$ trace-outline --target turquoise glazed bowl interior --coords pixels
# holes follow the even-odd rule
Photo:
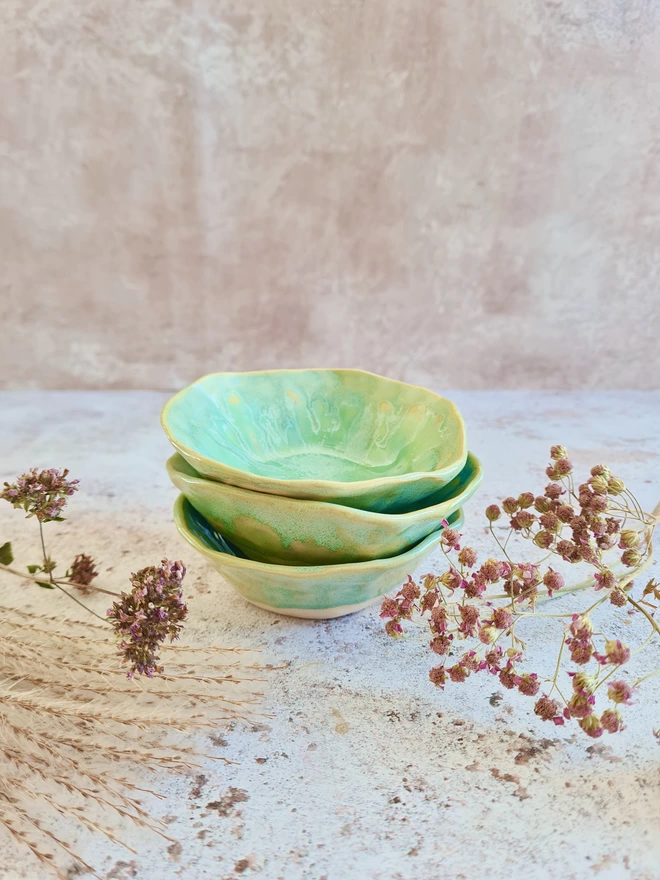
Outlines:
[[[420,566],[438,544],[442,529],[433,532],[407,552],[394,557],[364,562],[316,566],[283,566],[258,562],[247,558],[233,543],[222,537],[183,496],[179,496],[174,506],[174,518],[177,529],[189,544],[203,555],[246,600],[262,608],[291,616],[324,619],[342,616],[364,608],[399,586]],[[460,509],[450,517],[449,522],[455,529],[462,524],[462,515]]]
[[[203,476],[247,489],[298,498],[328,501],[375,511],[394,511],[410,506],[446,485],[462,470],[468,457],[464,424],[456,406],[448,400],[428,390],[358,370],[324,370],[320,369],[213,374],[200,379],[168,401],[161,415],[162,426],[174,447]]]
[[[439,528],[443,520],[465,505],[482,481],[482,469],[478,459],[470,452],[465,466],[451,482],[406,512],[393,514],[368,511],[326,502],[291,498],[248,490],[204,478],[177,453],[167,461],[168,474],[173,483],[210,525],[254,560],[285,565],[314,565],[364,561],[399,555]]]

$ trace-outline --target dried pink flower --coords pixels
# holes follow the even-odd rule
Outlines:
[[[599,717],[594,713],[591,714],[580,720],[579,725],[587,735],[593,738],[599,738],[603,733],[603,729]]]
[[[543,577],[543,583],[547,588],[550,595],[557,591],[561,590],[564,587],[565,583],[563,576],[558,572],[551,568],[550,567]]]
[[[621,715],[617,710],[611,709],[606,709],[601,716],[600,722],[603,729],[611,734],[619,732],[624,729],[623,719]]]
[[[474,605],[469,604],[465,604],[458,607],[461,620],[459,627],[460,632],[465,636],[475,636],[479,624],[480,617],[478,608]]]
[[[607,692],[608,698],[615,703],[629,705],[632,699],[633,693],[632,687],[622,680],[617,680],[609,682]]]
[[[540,688],[540,684],[537,679],[538,679],[537,673],[524,673],[518,683],[518,689],[520,693],[529,696],[535,696],[538,692]]]
[[[618,640],[608,640],[605,644],[605,652],[604,657],[598,657],[602,663],[609,663],[617,665],[621,665],[627,662],[630,658],[630,648]]]
[[[387,634],[391,637],[395,638],[399,638],[403,636],[403,629],[399,621],[395,618],[387,621],[385,625],[385,630]]]
[[[441,635],[436,635],[430,642],[430,647],[433,652],[441,656],[447,655],[450,649],[453,636],[443,634]]]
[[[455,530],[450,528],[445,530],[442,532],[441,541],[449,550],[453,549],[457,550],[460,549],[460,534]]]
[[[160,567],[149,566],[131,575],[132,591],[121,596],[106,613],[116,635],[120,639],[119,652],[123,660],[130,665],[128,673],[129,679],[136,673],[152,677],[155,672],[162,672],[162,667],[158,665],[160,645],[167,639],[173,641],[178,637],[187,614],[187,607],[182,600],[182,583],[186,570],[183,563],[163,559]]]
[[[387,597],[381,602],[381,609],[380,618],[394,618],[398,616],[398,604],[395,599]]]
[[[447,678],[444,666],[436,666],[429,671],[429,680],[436,686],[442,688],[444,687]]]
[[[534,713],[544,721],[554,721],[557,717],[561,717],[559,711],[559,706],[557,702],[546,695],[542,695],[537,701],[534,707]],[[563,719],[561,719],[561,723],[563,723]]]
[[[459,552],[458,559],[459,563],[469,568],[473,567],[476,563],[477,559],[477,551],[469,547],[465,547]]]
[[[35,467],[20,476],[11,484],[5,482],[0,498],[9,502],[15,508],[22,508],[26,513],[28,518],[34,516],[42,523],[60,519],[67,500],[78,488],[79,480],[68,480],[68,469],[60,471],[54,468],[39,471]]]
[[[449,676],[452,682],[458,683],[462,683],[469,677],[470,673],[468,669],[458,663],[448,669]]]
[[[88,587],[98,575],[98,571],[96,570],[94,560],[89,556],[85,554],[78,554],[71,565],[68,574],[69,580],[74,584],[80,587]]]

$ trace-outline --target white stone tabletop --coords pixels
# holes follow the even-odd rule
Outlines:
[[[155,789],[168,797],[152,804],[154,816],[165,820],[173,845],[149,833],[132,834],[135,856],[101,838],[80,837],[80,853],[104,880],[250,880],[542,880],[548,878],[657,880],[660,876],[660,746],[652,734],[660,725],[660,676],[650,680],[626,713],[626,731],[591,741],[572,725],[559,729],[534,717],[531,700],[503,689],[494,677],[483,675],[439,692],[427,681],[432,659],[423,641],[387,639],[376,607],[333,621],[304,621],[271,614],[248,605],[177,535],[170,512],[176,496],[164,469],[170,449],[158,423],[164,392],[8,392],[0,394],[0,482],[33,467],[68,467],[81,488],[69,505],[67,522],[49,525],[52,545],[71,557],[81,549],[98,559],[103,580],[111,589],[124,589],[130,572],[168,556],[185,560],[190,614],[186,638],[262,649],[262,662],[284,667],[269,674],[263,704],[264,722],[210,732],[204,748],[238,762],[229,766],[207,760],[197,774],[157,777]],[[464,535],[482,553],[490,554],[482,509],[505,496],[544,486],[549,445],[563,442],[578,470],[603,461],[625,480],[648,511],[660,500],[660,393],[448,392],[465,414],[470,448],[482,459],[486,478],[467,508]],[[13,846],[0,829],[0,879],[47,879],[44,869]],[[0,504],[0,542],[12,540],[17,556],[36,552],[35,533],[8,504]],[[5,596],[36,589],[30,608],[70,613],[66,598],[43,592],[5,574],[0,575]],[[552,662],[556,633],[548,622],[531,624],[532,658],[545,668]],[[646,650],[646,663],[660,666],[660,645]],[[84,876],[67,860],[69,877]],[[89,600],[101,611],[104,599]],[[622,613],[621,632],[630,624]]]

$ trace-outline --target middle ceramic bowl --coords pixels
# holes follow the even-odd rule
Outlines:
[[[289,565],[313,565],[355,562],[394,556],[404,552],[435,530],[473,495],[482,480],[482,469],[478,458],[469,452],[465,467],[449,484],[424,501],[424,505],[401,514],[378,513],[325,502],[296,499],[243,489],[204,478],[177,453],[167,461],[167,470],[172,482],[217,531],[234,543],[250,558],[264,562]]]
[[[326,619],[342,616],[359,610],[377,601],[385,594],[400,586],[408,575],[416,570],[438,544],[443,529],[435,531],[406,553],[393,557],[365,562],[319,566],[286,566],[266,564],[242,557],[240,552],[213,530],[211,526],[181,494],[174,505],[174,520],[179,533],[195,549],[203,555],[248,602],[271,611],[296,617]],[[449,524],[457,529],[463,521],[460,509],[450,516]]]

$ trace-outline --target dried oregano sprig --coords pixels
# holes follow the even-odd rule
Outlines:
[[[490,558],[477,567],[477,551],[461,545],[461,535],[446,527],[440,542],[450,567],[441,575],[427,574],[419,584],[410,577],[395,597],[383,600],[381,613],[387,634],[395,638],[403,636],[403,623],[419,613],[429,624],[431,651],[441,658],[456,657],[451,664],[446,660],[430,669],[430,682],[443,689],[447,681],[461,683],[482,670],[497,676],[502,686],[536,698],[534,711],[540,718],[561,725],[573,718],[590,738],[623,730],[622,706],[629,705],[639,683],[660,671],[656,670],[630,684],[616,675],[631,656],[631,648],[620,640],[595,631],[592,620],[595,610],[606,603],[618,609],[628,606],[646,617],[652,631],[641,647],[660,634],[660,627],[654,616],[660,596],[660,585],[649,580],[640,598],[632,597],[633,579],[651,563],[655,515],[646,514],[622,481],[601,464],[592,468],[588,479],[576,487],[565,447],[553,445],[547,474],[551,481],[540,496],[528,491],[489,506],[485,512],[491,534],[504,558]],[[553,676],[548,678],[523,668],[525,645],[515,629],[529,618],[540,616],[566,619]],[[559,597],[582,588],[593,588],[590,604],[580,613],[542,614],[535,609],[539,600]],[[545,561],[554,559],[566,563],[585,563],[593,569],[590,579],[575,587],[566,587],[563,575]],[[506,549],[515,533],[547,554],[538,562],[520,562]],[[509,533],[500,541],[492,526],[506,515]],[[605,705],[597,706],[597,697],[605,697]]]
[[[149,566],[131,575],[131,593],[117,593],[91,584],[98,574],[94,560],[86,554],[78,554],[62,579],[54,576],[57,565],[47,554],[43,525],[52,521],[64,521],[62,514],[69,497],[78,490],[79,481],[67,479],[69,471],[52,468],[40,471],[34,468],[16,479],[12,484],[5,482],[0,498],[25,511],[27,517],[38,519],[42,556],[41,564],[27,565],[27,574],[10,567],[13,560],[12,546],[6,542],[0,549],[0,569],[32,581],[42,588],[60,590],[91,614],[102,620],[102,616],[91,610],[64,587],[72,587],[83,593],[100,592],[118,598],[107,612],[107,618],[118,640],[119,655],[128,666],[127,676],[132,678],[136,673],[152,677],[154,673],[163,673],[163,668],[159,663],[159,648],[165,640],[173,641],[178,637],[187,614],[187,607],[182,599],[182,584],[186,569],[183,563],[163,559],[160,567]]]

